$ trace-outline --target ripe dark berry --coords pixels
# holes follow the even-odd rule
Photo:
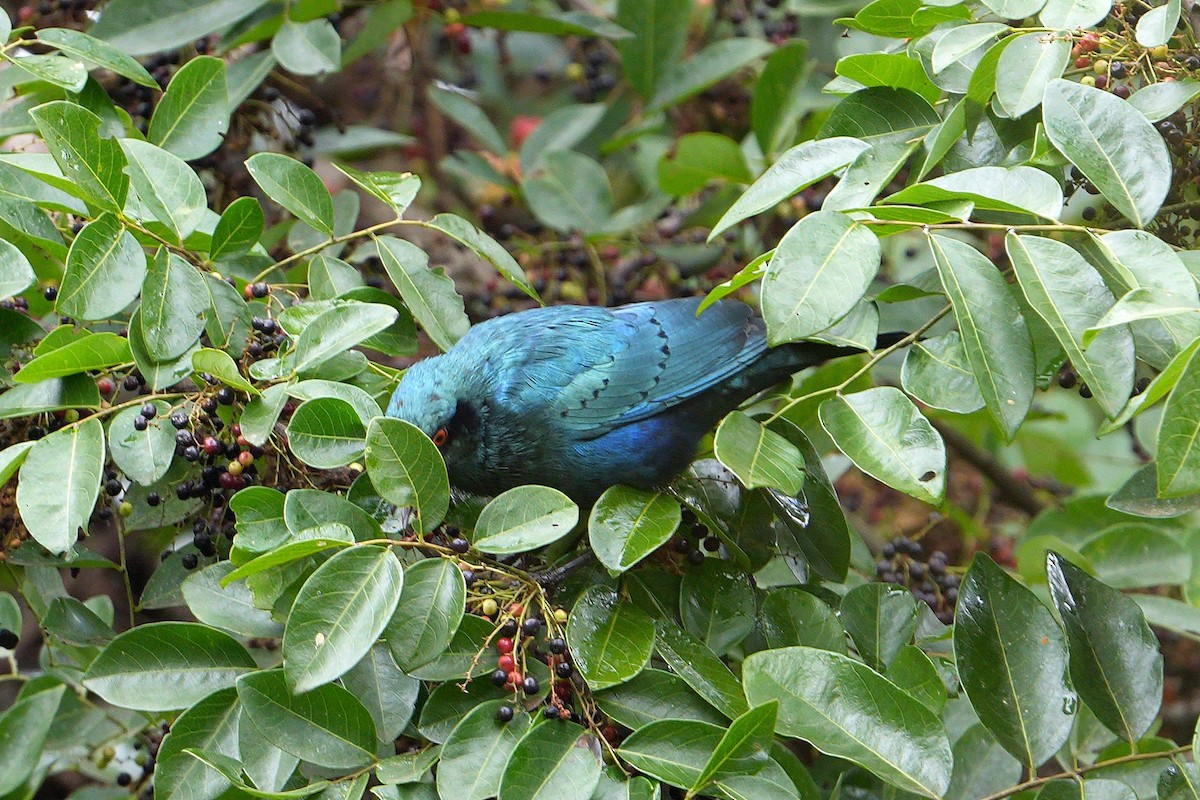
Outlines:
[[[564,679],[569,678],[573,673],[573,666],[570,662],[562,661],[555,665],[555,673],[557,677]]]
[[[54,302],[58,294],[58,287],[51,285],[45,288],[43,294],[46,301]]]
[[[521,685],[524,693],[530,695],[535,694],[540,690],[540,685],[537,679],[533,676],[529,676],[524,678]]]
[[[181,565],[187,570],[193,570],[198,564],[199,560],[197,554],[188,552],[190,553],[184,553],[181,557]]]
[[[221,453],[223,449],[223,446],[219,440],[214,437],[210,436],[205,438],[203,445],[204,451],[209,455],[217,455]]]
[[[190,498],[193,490],[193,484],[189,481],[184,481],[177,485],[175,489],[176,495],[179,500],[186,500]]]
[[[466,539],[459,537],[450,541],[450,549],[455,552],[460,554],[465,553],[469,550],[470,544]]]
[[[156,418],[157,412],[157,408],[155,404],[147,402],[141,407],[141,416],[148,420]]]
[[[542,623],[540,619],[531,617],[525,620],[522,624],[522,632],[527,636],[535,636],[540,632]]]
[[[133,424],[134,429],[138,431],[145,431],[148,427],[148,420],[144,417],[139,415],[139,416],[134,417]]]
[[[161,497],[159,493],[155,491],[151,491],[146,496],[146,502],[148,506],[155,507],[161,503]]]
[[[128,391],[134,391],[138,389],[140,384],[135,376],[129,375],[124,378],[123,383],[124,388]]]
[[[543,710],[543,716],[547,719],[559,719],[560,715],[559,708],[548,704]]]
[[[497,709],[496,718],[499,722],[504,723],[511,721],[514,717],[514,709],[508,705],[502,705]]]
[[[180,430],[188,426],[188,416],[182,412],[175,412],[170,417],[170,422],[175,429]]]
[[[498,687],[504,686],[508,678],[508,672],[502,669],[498,669],[492,673],[491,680],[494,685]]]
[[[217,393],[217,399],[220,404],[225,405],[230,405],[234,402],[235,396],[234,391],[228,387],[221,387]]]
[[[253,297],[257,299],[265,298],[269,293],[270,290],[268,284],[261,282],[251,284],[250,290]]]
[[[0,648],[12,650],[16,648],[19,642],[18,634],[10,630],[0,628]]]
[[[704,554],[701,550],[695,549],[688,553],[687,559],[690,564],[697,565],[701,564],[706,559]]]
[[[176,443],[185,447],[194,444],[194,438],[190,430],[179,430],[176,434]]]
[[[116,781],[121,787],[129,786],[132,782],[132,776],[128,773],[122,772],[118,774]]]
[[[1124,79],[1128,74],[1128,68],[1126,64],[1122,62],[1114,62],[1110,64],[1109,72],[1112,78],[1117,79]]]
[[[720,548],[720,541],[718,537],[712,536],[704,538],[703,545],[704,549],[709,552],[717,552]]]
[[[105,485],[105,492],[110,496],[117,496],[122,490],[122,484],[117,479],[109,479]]]
[[[199,460],[201,456],[201,452],[199,448],[193,444],[184,448],[183,458],[189,462],[195,462]]]
[[[511,639],[517,635],[519,628],[517,621],[510,618],[503,623],[498,630],[499,637]]]
[[[212,415],[217,412],[218,404],[214,398],[205,398],[200,404],[201,409],[207,414]]]
[[[553,638],[548,643],[548,647],[551,653],[558,655],[565,653],[567,648],[566,642],[561,638]]]
[[[1086,383],[1081,383],[1078,390],[1080,396],[1085,399],[1090,399],[1093,395],[1093,394],[1090,388]]]

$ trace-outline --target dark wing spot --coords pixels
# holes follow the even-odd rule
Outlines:
[[[670,356],[671,351],[669,345],[665,344],[661,347],[661,352],[666,356]]]
[[[601,391],[599,388],[593,390],[592,397],[593,400],[599,398]]]
[[[647,391],[642,391],[641,390],[640,395],[643,400],[648,399],[649,395],[651,394]]]
[[[937,475],[936,471],[930,470],[923,474],[919,479],[922,482],[927,482],[933,480]]]

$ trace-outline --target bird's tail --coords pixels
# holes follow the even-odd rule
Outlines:
[[[806,368],[837,358],[860,354],[867,351],[857,347],[833,345],[825,343],[807,341],[781,345],[772,349],[752,368],[754,373],[753,380],[759,390],[767,388]],[[905,332],[888,332],[879,335],[876,340],[874,351],[878,351],[893,346],[912,334]]]

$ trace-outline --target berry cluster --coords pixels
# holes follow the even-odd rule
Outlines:
[[[960,580],[959,576],[948,571],[948,559],[945,553],[935,550],[923,561],[924,549],[919,542],[904,536],[899,536],[883,546],[880,559],[876,565],[876,574],[881,581],[907,587],[917,599],[929,606],[941,623],[952,625]]]
[[[711,533],[707,526],[697,520],[694,512],[689,508],[684,508],[681,515],[681,523],[672,541],[672,545],[676,552],[686,555],[687,563],[697,565],[703,562],[706,558],[705,551],[712,553],[719,552],[721,545],[720,539]]]

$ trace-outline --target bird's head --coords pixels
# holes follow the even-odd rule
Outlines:
[[[479,461],[479,414],[474,404],[464,397],[457,370],[448,370],[442,356],[420,361],[408,369],[394,393],[387,409],[387,416],[402,419],[417,427],[430,438],[442,454],[452,478],[457,474],[469,470]]]

